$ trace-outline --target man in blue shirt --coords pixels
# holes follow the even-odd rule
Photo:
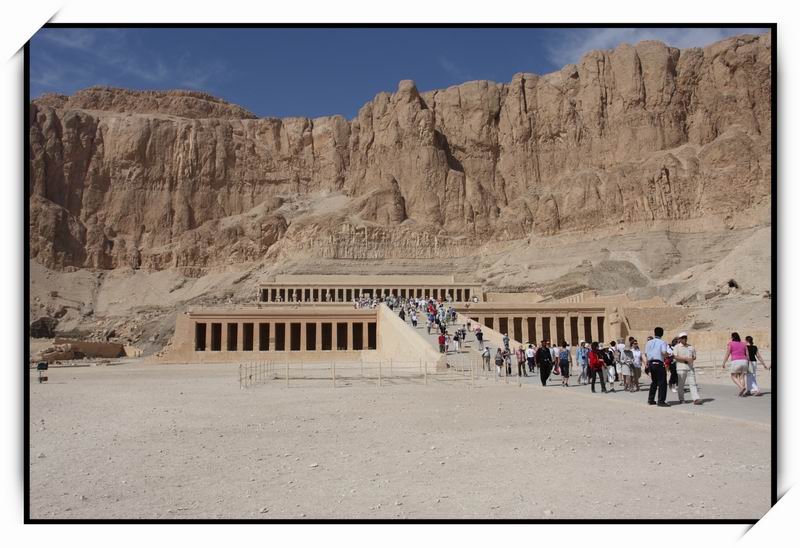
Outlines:
[[[669,354],[669,348],[666,342],[661,339],[664,331],[660,326],[654,329],[654,338],[649,341],[646,346],[645,351],[647,362],[647,370],[651,376],[651,380],[648,398],[648,404],[655,405],[656,390],[658,393],[658,400],[657,405],[661,407],[670,407],[666,402],[667,386],[667,378],[664,360]]]

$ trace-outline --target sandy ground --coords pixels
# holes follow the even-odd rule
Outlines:
[[[49,384],[39,385],[31,375],[31,518],[623,518],[759,518],[768,510],[770,497],[770,423],[706,412],[714,406],[647,407],[644,394],[591,394],[587,387],[562,388],[479,380],[473,388],[468,381],[386,381],[382,389],[368,382],[343,383],[335,389],[325,381],[301,381],[288,388],[279,381],[240,390],[237,367],[229,365],[160,366],[136,364],[51,369]],[[739,399],[734,405],[767,405],[767,397]]]

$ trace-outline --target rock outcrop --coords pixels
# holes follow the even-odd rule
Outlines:
[[[412,81],[401,81],[396,93],[378,93],[350,122],[342,117],[260,119],[243,109],[199,92],[145,92],[93,87],[70,96],[45,96],[31,103],[30,156],[31,257],[50,268],[197,268],[264,259],[298,247],[343,259],[391,254],[397,239],[420,244],[404,247],[405,257],[428,257],[430,242],[489,242],[623,228],[638,230],[652,222],[697,220],[735,227],[769,225],[771,98],[770,35],[734,37],[701,49],[679,50],[654,41],[587,53],[580,62],[548,75],[518,74],[507,84],[478,81],[420,94]],[[334,212],[292,210],[297,199],[334,193],[350,201]],[[347,226],[370,233],[388,245],[365,248],[356,241],[341,243]],[[327,247],[310,248],[297,239],[311,232]]]

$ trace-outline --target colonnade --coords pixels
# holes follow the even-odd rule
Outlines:
[[[210,319],[194,321],[194,351],[201,352],[283,352],[353,351],[377,349],[377,323],[376,319],[368,320],[343,319],[338,321],[304,319],[236,321],[227,321],[220,319]]]
[[[480,293],[475,287],[453,286],[444,287],[418,286],[403,287],[391,286],[365,287],[344,286],[330,287],[308,286],[273,286],[262,286],[259,290],[259,302],[265,303],[284,302],[344,302],[349,303],[356,299],[364,297],[372,298],[385,297],[392,295],[400,298],[430,298],[456,302],[469,302]]]
[[[512,340],[524,343],[548,340],[555,344],[560,344],[564,341],[573,346],[578,344],[579,340],[604,342],[605,336],[610,336],[605,321],[605,314],[578,313],[562,314],[555,311],[538,314],[518,314],[510,315],[501,313],[493,314],[475,314],[466,312],[473,322],[509,336]]]

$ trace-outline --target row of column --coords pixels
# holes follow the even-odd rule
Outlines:
[[[295,351],[299,352],[372,350],[377,348],[377,321],[330,321],[332,322],[300,320],[296,322],[289,321],[273,322],[194,322],[193,346],[195,351],[204,352],[210,351],[233,352]]]
[[[507,333],[511,339],[524,343],[531,342],[537,342],[546,339],[556,344],[566,341],[569,345],[576,345],[580,340],[591,341],[603,341],[604,337],[608,335],[604,315],[586,314],[574,314],[572,315],[545,315],[507,316],[501,315],[477,316],[471,316],[474,321],[501,333]]]
[[[261,288],[259,295],[259,302],[350,302],[354,299],[359,299],[363,296],[376,297],[385,297],[391,295],[402,298],[418,298],[429,297],[457,302],[466,302],[472,299],[474,293],[471,288],[445,288],[416,286],[418,287],[400,287],[354,288],[336,287],[330,288],[308,287],[279,287]]]

